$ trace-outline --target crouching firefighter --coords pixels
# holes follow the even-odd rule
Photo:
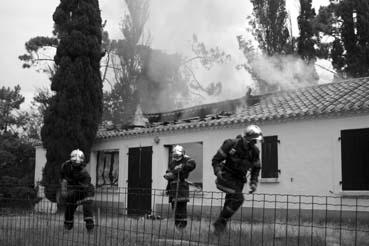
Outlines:
[[[65,230],[70,230],[73,228],[74,218],[74,214],[78,205],[83,204],[83,214],[86,227],[87,231],[91,231],[94,227],[93,215],[92,208],[92,202],[94,194],[94,188],[91,182],[91,178],[85,167],[86,166],[84,153],[81,150],[77,149],[72,151],[70,155],[70,159],[62,164],[61,171],[61,201],[65,204],[64,225]]]
[[[249,183],[250,189],[249,193],[253,193],[256,189],[258,181],[258,177],[260,170],[260,165],[259,150],[256,145],[257,140],[262,140],[262,131],[257,125],[249,125],[245,130],[241,136],[234,139],[228,139],[224,141],[222,145],[212,159],[212,164],[214,172],[216,176],[216,185],[218,189],[226,193],[224,205],[219,216],[213,225],[215,234],[222,232],[226,229],[227,222],[243,203],[244,199],[243,193],[242,193],[244,185],[247,181],[246,175],[249,170],[250,174],[250,179]]]
[[[186,227],[187,223],[187,202],[189,202],[189,185],[186,181],[189,175],[189,173],[195,169],[196,165],[195,161],[185,154],[184,148],[180,145],[176,145],[172,151],[172,159],[169,165],[169,167],[164,176],[164,178],[168,180],[167,191],[168,196],[169,194],[169,202],[170,202],[175,215],[175,225],[177,229],[182,229]]]

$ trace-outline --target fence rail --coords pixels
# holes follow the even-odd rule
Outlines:
[[[308,245],[316,246],[323,245],[367,245],[369,241],[369,198],[361,197],[317,196],[274,194],[244,194],[245,200],[243,205],[228,223],[226,231],[220,235],[213,233],[212,224],[220,213],[224,199],[224,193],[218,192],[208,192],[197,190],[190,192],[190,200],[187,205],[187,211],[188,225],[183,231],[175,229],[173,212],[164,190],[153,190],[118,188],[114,188],[100,188],[96,191],[93,204],[95,227],[90,233],[86,230],[81,205],[77,210],[74,219],[74,228],[69,231],[63,228],[64,219],[63,208],[59,207],[45,199],[15,198],[4,195],[0,197],[0,245],[4,246],[83,245],[204,245]]]

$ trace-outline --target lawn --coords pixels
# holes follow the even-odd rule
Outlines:
[[[123,245],[155,245],[159,246],[166,245],[251,245],[255,246],[264,245],[303,245],[311,245],[315,246],[326,245],[368,245],[369,239],[369,231],[367,226],[356,228],[351,225],[326,224],[315,224],[290,222],[286,225],[285,221],[276,221],[276,223],[254,223],[231,221],[226,232],[221,235],[216,235],[212,232],[211,221],[207,219],[195,220],[190,219],[187,228],[182,231],[175,231],[173,219],[150,220],[144,217],[132,218],[125,216],[114,217],[103,214],[99,220],[99,224],[92,233],[87,233],[83,221],[82,215],[78,213],[75,219],[75,228],[71,231],[64,231],[63,226],[63,214],[17,213],[4,215],[0,214],[0,246],[42,246],[51,245],[70,246],[99,245],[110,246]]]

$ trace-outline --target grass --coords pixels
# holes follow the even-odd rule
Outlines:
[[[180,232],[175,230],[173,219],[151,220],[144,218],[130,218],[125,216],[113,217],[104,216],[100,219],[99,224],[92,233],[87,233],[81,213],[76,215],[74,230],[66,232],[63,228],[63,214],[48,214],[29,213],[25,214],[0,215],[0,246],[44,246],[48,245],[71,246],[97,245],[101,246],[132,245],[154,245],[158,246],[171,245],[185,245],[189,246],[196,245],[251,245],[255,246],[264,245],[292,245],[310,246],[331,245],[366,245],[369,240],[369,228],[357,228],[335,224],[328,224],[327,228],[322,224],[313,224],[304,223],[298,224],[290,222],[287,226],[285,222],[278,221],[272,224],[253,223],[234,221],[230,222],[226,232],[221,235],[216,235],[212,232],[211,221],[207,219],[195,220],[190,220],[186,229]]]

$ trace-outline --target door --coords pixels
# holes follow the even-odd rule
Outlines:
[[[341,130],[341,146],[342,168],[342,190],[351,190],[355,191],[365,190],[369,190],[369,128],[363,129]]]
[[[128,215],[144,215],[151,212],[151,200],[152,178],[152,147],[151,146],[147,147],[130,148],[128,153],[129,157],[128,170],[128,202],[127,206],[128,210]]]

